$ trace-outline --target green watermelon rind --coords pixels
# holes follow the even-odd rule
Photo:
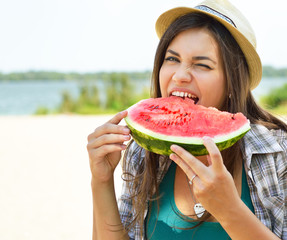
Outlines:
[[[196,156],[207,155],[208,151],[203,144],[202,138],[194,137],[185,137],[171,136],[155,133],[150,130],[146,129],[133,121],[127,116],[125,119],[127,125],[131,131],[131,134],[133,138],[140,146],[149,151],[162,155],[170,155],[172,152],[170,148],[171,144],[176,144],[182,147],[193,155]],[[248,120],[247,123],[237,130],[228,134],[215,137],[213,139],[220,151],[221,151],[230,147],[234,144],[240,139],[250,130],[250,125]]]

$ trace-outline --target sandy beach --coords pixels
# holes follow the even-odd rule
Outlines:
[[[107,121],[111,116],[69,116],[62,115],[41,117],[35,116],[0,116],[0,204],[0,240],[7,240],[69,240],[76,240],[91,239],[92,233],[92,204],[90,186],[90,174],[88,156],[86,149],[87,135],[99,125]],[[119,194],[121,186],[120,176],[121,171],[119,167],[116,171],[116,193]]]
[[[107,121],[112,116],[72,116],[61,115],[57,116],[46,116],[42,117],[34,116],[0,116],[0,208],[0,240],[75,240],[92,239],[92,202],[90,186],[90,173],[88,157],[86,149],[87,135],[100,125]],[[121,170],[119,166],[115,173],[116,193],[119,197],[121,186]]]

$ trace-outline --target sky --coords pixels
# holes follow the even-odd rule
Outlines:
[[[158,16],[164,11],[177,6],[193,6],[201,1],[195,0],[12,0],[6,1],[0,0],[0,29],[1,33],[0,48],[0,72],[4,73],[24,71],[51,71],[72,72],[123,71],[143,71],[152,69],[154,56],[158,41],[155,31],[155,23]],[[271,65],[277,68],[287,67],[287,16],[286,11],[287,1],[283,0],[264,1],[254,0],[231,0],[244,14],[250,22],[256,34],[257,40],[257,49],[262,61],[263,65]]]

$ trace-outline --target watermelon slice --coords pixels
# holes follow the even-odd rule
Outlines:
[[[167,98],[153,98],[142,100],[129,108],[127,117],[125,119],[127,125],[130,129],[134,140],[145,149],[158,154],[167,155],[171,154],[170,145],[176,144],[184,148],[195,156],[204,155],[208,154],[202,139],[205,135],[212,138],[221,151],[231,146],[246,134],[250,129],[249,120],[241,113],[231,114],[233,113],[224,112],[212,107],[207,108],[203,106],[194,104],[192,99],[172,96]]]

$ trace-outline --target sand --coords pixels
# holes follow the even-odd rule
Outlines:
[[[86,149],[87,135],[100,125],[107,121],[112,116],[48,116],[44,117],[26,116],[17,117],[13,116],[0,116],[0,240],[80,240],[92,238],[92,200],[90,186],[90,173],[88,157]],[[121,186],[121,170],[119,166],[115,172],[116,193],[119,197]]]
[[[80,240],[92,238],[92,202],[90,186],[90,173],[88,157],[86,149],[87,135],[99,125],[107,121],[111,116],[68,116],[62,115],[41,117],[33,116],[0,116],[0,214],[0,240],[7,240],[61,240]],[[121,170],[117,167],[116,174],[116,192],[118,197],[121,187],[121,182],[120,178]]]

